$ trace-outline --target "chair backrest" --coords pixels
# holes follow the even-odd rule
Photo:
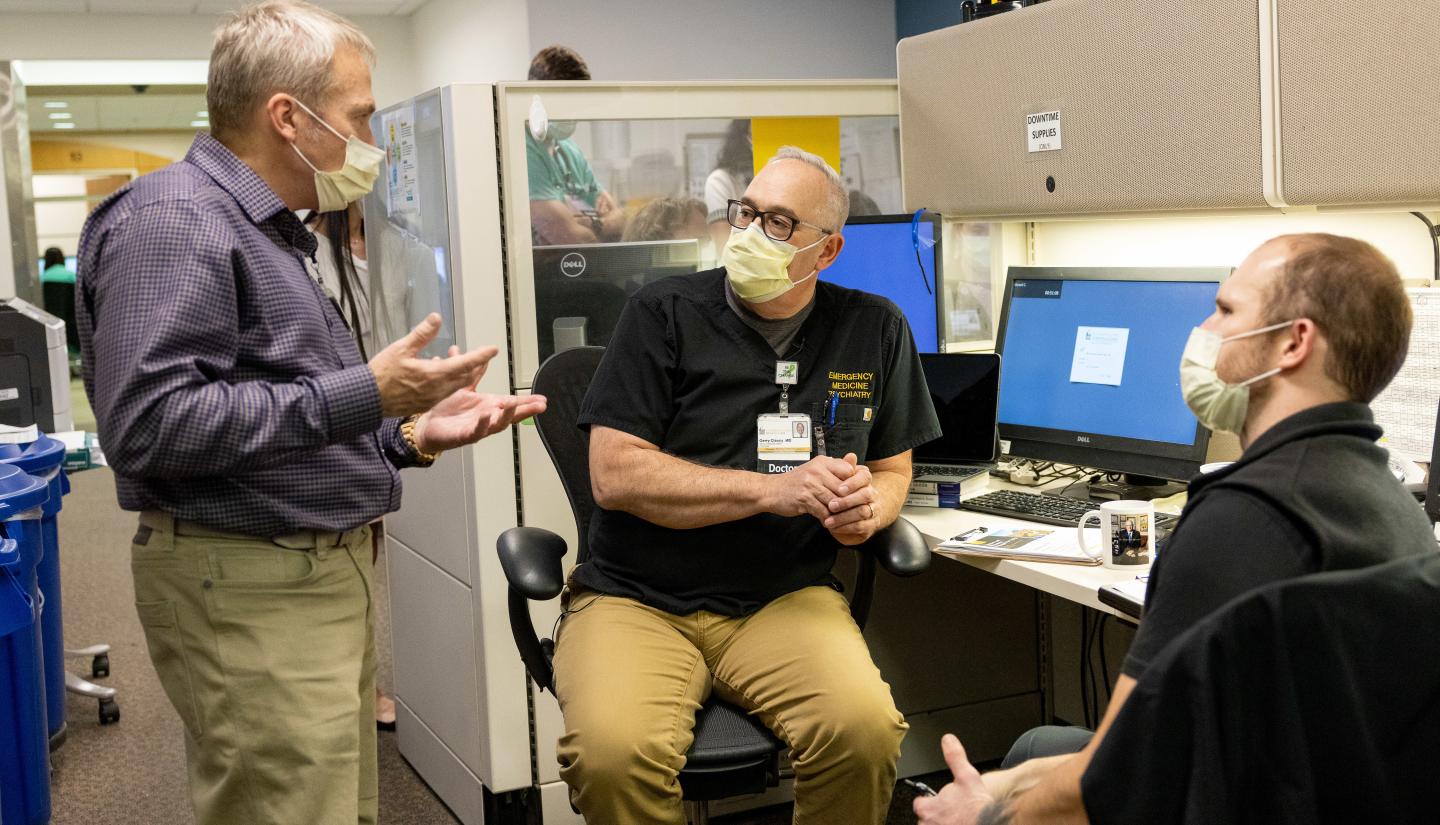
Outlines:
[[[578,531],[577,562],[588,561],[588,529],[594,505],[588,462],[589,434],[577,425],[579,410],[604,351],[603,347],[586,346],[568,349],[551,356],[538,368],[532,383],[532,391],[547,397],[547,410],[535,418],[541,439],[559,475],[568,498]]]

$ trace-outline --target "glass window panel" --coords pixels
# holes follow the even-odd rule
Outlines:
[[[376,342],[381,347],[401,337],[433,311],[442,315],[442,331],[422,352],[426,355],[444,355],[456,341],[451,273],[451,248],[445,158],[440,93],[434,92],[374,114],[371,125],[378,147],[387,153],[382,177],[365,200],[366,242],[370,276],[369,291]]]
[[[941,317],[944,330],[943,337],[948,350],[968,349],[980,344],[993,346],[995,330],[993,312],[994,282],[1002,245],[1001,224],[981,223],[945,222],[944,248],[945,274],[943,285],[944,298]]]
[[[748,119],[694,119],[582,120],[537,140],[524,123],[532,234],[538,354],[541,362],[559,349],[584,344],[607,345],[626,298],[648,282],[671,275],[691,273],[717,265],[718,253],[731,232],[725,214],[727,200],[741,197],[754,173]],[[894,214],[901,211],[898,124],[896,117],[841,117],[841,174],[858,208]]]

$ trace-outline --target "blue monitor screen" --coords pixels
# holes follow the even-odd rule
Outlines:
[[[999,415],[1001,424],[1187,445],[1195,443],[1196,421],[1181,396],[1178,371],[1181,356],[1191,330],[1212,313],[1219,283],[1196,281],[1154,281],[1013,279],[1005,324]]]
[[[899,307],[911,328],[919,352],[939,352],[937,297],[939,290],[935,263],[934,222],[923,219],[919,224],[921,243],[920,257],[924,264],[925,274],[923,279],[917,264],[911,229],[911,216],[905,215],[879,222],[872,218],[846,225],[843,233],[845,244],[835,263],[820,274],[821,279],[888,298]]]

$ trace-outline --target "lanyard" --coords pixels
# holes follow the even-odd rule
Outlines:
[[[779,413],[784,415],[789,413],[789,404],[788,393],[789,387],[798,382],[798,362],[790,361],[776,361],[776,369],[775,380],[781,389],[779,404]]]

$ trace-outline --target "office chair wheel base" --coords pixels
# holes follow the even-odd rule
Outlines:
[[[117,723],[120,719],[120,710],[117,703],[112,699],[103,699],[99,701],[99,721],[102,726]]]
[[[92,661],[92,678],[100,679],[110,676],[110,662],[107,654],[103,653],[95,656]]]

